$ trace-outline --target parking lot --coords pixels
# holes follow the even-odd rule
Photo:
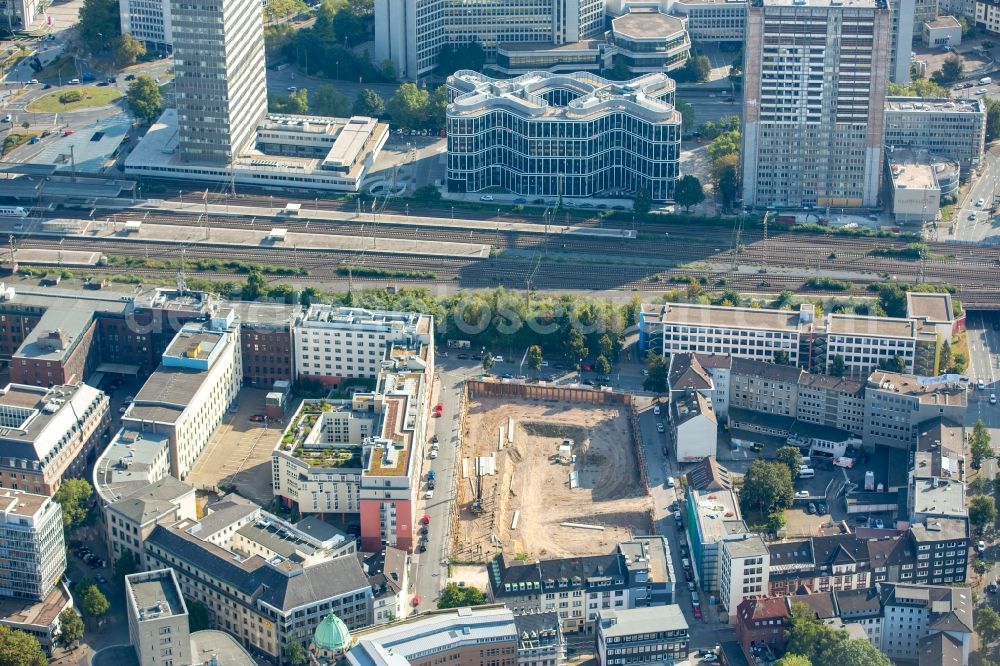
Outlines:
[[[251,416],[263,413],[266,390],[261,389],[243,388],[237,403],[217,429],[205,450],[199,458],[187,481],[199,489],[217,490],[220,484],[234,485],[240,494],[264,506],[272,500],[271,455],[278,438],[285,426],[284,422],[268,422],[260,423],[251,421]]]

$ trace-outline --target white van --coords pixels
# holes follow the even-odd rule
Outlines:
[[[979,78],[978,84],[981,85],[988,85],[992,83],[992,81],[991,77],[984,77],[980,79]]]
[[[799,471],[799,478],[807,479],[815,477],[815,469],[807,467],[802,467]]]

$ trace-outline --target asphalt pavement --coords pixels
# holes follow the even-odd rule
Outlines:
[[[960,203],[960,207],[955,211],[954,232],[944,228],[939,236],[941,240],[980,241],[997,233],[1000,228],[1000,223],[990,214],[995,204],[1000,202],[997,198],[1000,194],[1000,159],[993,149],[985,151],[983,171]],[[980,200],[984,201],[982,205],[977,205]]]
[[[994,450],[1000,453],[1000,404],[990,404],[990,395],[997,395],[1000,403],[1000,331],[993,326],[1000,326],[1000,313],[971,312],[967,316],[967,334],[970,356],[970,361],[967,373],[975,384],[981,379],[985,385],[984,389],[975,388],[970,391],[966,425],[971,426],[981,418],[989,430]],[[989,479],[995,478],[998,470],[996,458],[985,461],[982,472]]]

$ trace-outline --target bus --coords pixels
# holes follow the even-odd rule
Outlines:
[[[19,206],[0,206],[0,216],[5,217],[26,217],[28,214],[27,210],[23,207]]]

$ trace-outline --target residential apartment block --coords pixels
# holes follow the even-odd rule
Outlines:
[[[668,408],[668,423],[670,430],[670,438],[675,448],[675,459],[679,462],[694,462],[716,454],[718,443],[718,421],[710,400],[699,392],[691,391],[686,395],[673,396]]]
[[[647,606],[663,606],[674,602],[675,577],[669,549],[663,536],[639,536],[627,542],[622,542],[614,552],[606,555],[526,562],[499,556],[489,565],[490,583],[489,596],[495,602],[504,604],[516,614],[558,613],[562,633],[592,632],[599,613],[608,610],[621,610]]]
[[[983,28],[988,32],[996,34],[1000,32],[1000,1],[994,0],[975,0],[975,23],[977,27]]]
[[[144,541],[157,525],[170,525],[184,519],[193,520],[197,518],[195,488],[168,475],[148,484],[142,480],[135,484],[136,492],[105,505],[123,486],[98,485],[98,496],[103,510],[109,554],[115,562],[126,552],[131,552],[135,562],[141,566],[145,556]],[[127,450],[118,461],[117,466],[124,467],[129,466]]]
[[[377,373],[373,390],[356,392],[350,400],[327,402],[304,401],[275,445],[272,457],[272,481],[275,495],[303,513],[360,513],[362,548],[373,552],[387,545],[409,551],[416,545],[417,521],[416,507],[422,469],[433,367],[433,347],[430,318],[414,314],[409,321],[426,327],[421,334],[402,335],[402,318],[393,322],[396,328],[391,339],[384,333],[335,330],[329,339],[313,330],[311,338],[335,347],[333,354],[344,353],[347,359],[354,359],[353,342],[361,352],[350,371],[365,378],[371,370]],[[303,336],[299,342],[304,350],[310,338]],[[343,352],[335,348],[339,343],[345,345]]]
[[[888,97],[886,101],[885,120],[885,143],[888,148],[923,150],[959,162],[962,180],[966,179],[980,167],[984,152],[985,140],[986,112],[982,99]]]
[[[845,3],[828,0],[766,0],[751,5],[748,11],[744,63],[743,201],[753,207],[849,206],[875,208],[878,204],[884,136],[884,101],[893,46],[891,36],[891,11],[884,0]]]
[[[943,634],[947,641],[957,646],[961,664],[968,664],[973,630],[973,602],[968,590],[961,588],[897,584],[882,586],[883,606],[882,651],[893,660],[902,661],[918,660],[923,665],[922,650],[926,645],[926,640],[936,634]]]
[[[0,390],[0,488],[45,495],[54,495],[64,478],[83,475],[96,453],[96,448],[109,434],[108,395],[83,383],[76,385],[58,385],[51,388],[19,384],[8,384]]]
[[[66,568],[66,555],[63,531],[61,506],[47,496],[12,490],[1,490],[0,495],[0,596],[40,601],[46,598],[58,583]]]
[[[675,83],[663,73],[651,73],[629,81],[614,82],[589,73],[557,74],[534,72],[502,81],[463,69],[448,78],[450,102],[447,111],[448,156],[447,183],[451,192],[477,192],[497,187],[523,196],[588,197],[607,190],[646,191],[654,201],[671,201],[678,174],[681,117],[674,105]]]
[[[514,621],[519,637],[517,666],[557,666],[563,663],[566,657],[566,641],[561,629],[561,623],[557,612],[522,614],[514,616]]]
[[[733,489],[732,480],[729,471],[721,467],[712,456],[704,460],[688,472],[684,503],[681,510],[685,532],[690,549],[690,557],[696,578],[705,592],[713,593],[720,590],[720,569],[723,558],[723,542],[748,538],[750,531],[742,517],[738,497]]]
[[[627,666],[632,664],[659,663],[672,663],[687,659],[689,650],[689,636],[688,625],[683,613],[678,605],[669,605],[664,607],[623,610],[605,610],[600,612],[596,621],[596,643],[595,658],[598,666]]]
[[[326,385],[336,386],[345,379],[376,378],[385,363],[391,361],[388,355],[391,348],[397,345],[400,349],[427,347],[426,361],[432,373],[434,324],[432,316],[416,313],[379,311],[324,305],[313,305],[295,319],[293,326],[293,355],[297,377],[319,380]]]
[[[720,576],[719,595],[721,606],[729,612],[729,620],[732,625],[736,622],[738,605],[745,599],[751,597],[764,596],[768,594],[770,560],[770,553],[762,538],[758,535],[745,534],[743,538],[722,542],[722,555],[720,563]]]
[[[243,499],[226,497],[210,507],[201,521],[183,520],[170,526],[156,525],[144,543],[146,565],[152,568],[174,568],[184,596],[207,606],[213,627],[233,635],[243,646],[261,651],[273,659],[280,658],[292,640],[306,645],[318,623],[332,611],[353,629],[372,624],[372,588],[351,543],[321,542]]]

